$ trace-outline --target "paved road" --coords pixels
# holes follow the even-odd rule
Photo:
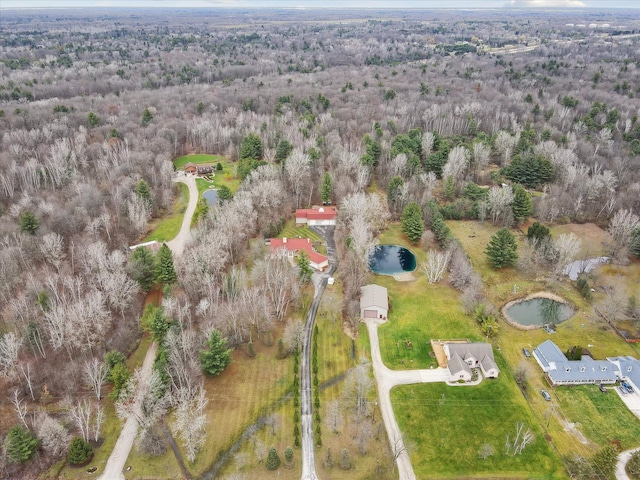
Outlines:
[[[125,478],[122,472],[135,440],[138,429],[137,421],[132,417],[128,417],[112,452],[106,463],[104,471],[98,480],[124,480]],[[189,202],[183,220],[180,231],[176,237],[167,243],[175,256],[181,255],[184,250],[185,245],[191,237],[190,230],[191,220],[196,208],[198,197],[198,192],[194,176],[175,176],[173,181],[187,184],[189,191]],[[157,345],[154,341],[147,351],[142,366],[142,371],[144,375],[149,375],[151,371],[156,355]]]
[[[314,437],[311,383],[311,349],[314,326],[319,305],[329,277],[334,273],[337,267],[337,258],[335,248],[334,227],[313,227],[313,229],[323,235],[326,243],[329,260],[329,269],[323,273],[314,273],[312,277],[314,288],[314,298],[308,311],[305,324],[301,360],[301,421],[302,459],[302,480],[318,480],[315,464]]]
[[[409,455],[404,444],[401,432],[394,414],[390,398],[390,391],[394,386],[408,384],[438,382],[445,382],[449,377],[447,369],[442,368],[419,370],[392,370],[385,366],[381,358],[379,346],[378,327],[383,321],[376,319],[367,319],[366,323],[369,335],[371,347],[371,353],[374,376],[377,384],[380,408],[393,455],[395,456],[400,480],[415,480],[416,477],[411,464]]]

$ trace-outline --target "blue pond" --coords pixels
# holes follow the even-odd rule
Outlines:
[[[205,190],[202,194],[203,198],[205,198],[210,206],[214,206],[216,204],[217,198],[217,190],[213,189],[209,189],[211,190]]]
[[[369,257],[369,267],[375,273],[380,274],[393,275],[408,272],[413,272],[416,268],[416,259],[413,253],[409,250],[403,247],[396,245],[377,245]]]

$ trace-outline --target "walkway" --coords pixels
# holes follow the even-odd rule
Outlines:
[[[370,339],[372,360],[374,375],[377,384],[380,408],[393,455],[396,460],[400,480],[415,480],[416,477],[411,464],[409,455],[404,444],[401,432],[396,420],[391,403],[390,394],[391,389],[398,385],[422,383],[445,382],[449,379],[448,369],[441,368],[420,370],[392,370],[385,366],[382,360],[379,346],[378,327],[383,321],[376,319],[365,319]]]
[[[310,369],[312,339],[317,311],[329,278],[337,268],[337,260],[334,237],[334,227],[313,227],[314,230],[322,234],[325,240],[329,259],[329,268],[327,272],[313,274],[312,279],[314,287],[314,297],[308,312],[305,324],[302,350],[301,355],[301,415],[302,465],[301,480],[318,480],[315,464],[314,437],[311,384],[311,367]]]
[[[126,480],[122,473],[136,437],[138,429],[137,422],[134,417],[128,417],[112,452],[108,459],[103,473],[97,480]],[[190,238],[190,232],[191,220],[196,208],[198,197],[198,192],[194,176],[175,176],[173,181],[187,184],[189,191],[189,202],[185,212],[180,231],[176,237],[167,243],[175,256],[179,256],[184,250],[186,244]],[[147,352],[143,361],[142,370],[144,376],[150,375],[153,364],[156,356],[157,344],[153,342]]]
[[[633,414],[640,419],[640,392],[635,392],[632,394],[622,395],[617,387],[613,388],[613,389]],[[640,450],[640,448],[637,448],[621,452],[618,458],[615,475],[617,480],[630,480],[629,476],[626,473],[626,464],[634,452]]]

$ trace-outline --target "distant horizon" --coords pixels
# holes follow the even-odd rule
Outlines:
[[[549,9],[574,9],[578,10],[591,9],[640,9],[640,2],[636,0],[479,0],[449,0],[444,7],[441,0],[354,0],[350,1],[332,0],[93,0],[58,0],[55,6],[51,6],[51,0],[3,0],[0,6],[0,10],[65,9],[120,9],[143,8],[178,9],[206,8],[217,9],[247,8],[264,9],[316,9],[320,10],[335,9],[343,10],[352,9],[375,10],[383,9],[388,10],[416,9],[423,10],[458,10],[463,9],[486,10],[502,9],[506,10]]]

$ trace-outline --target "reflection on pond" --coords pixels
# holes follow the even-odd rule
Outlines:
[[[396,245],[378,245],[372,251],[369,258],[369,267],[374,273],[391,275],[414,271],[416,267],[416,259],[413,253],[409,250],[403,247]]]
[[[532,325],[541,326],[547,324],[558,324],[570,318],[574,313],[573,309],[569,304],[546,298],[534,298],[525,300],[507,307],[506,311],[511,320],[521,325],[527,326]]]

